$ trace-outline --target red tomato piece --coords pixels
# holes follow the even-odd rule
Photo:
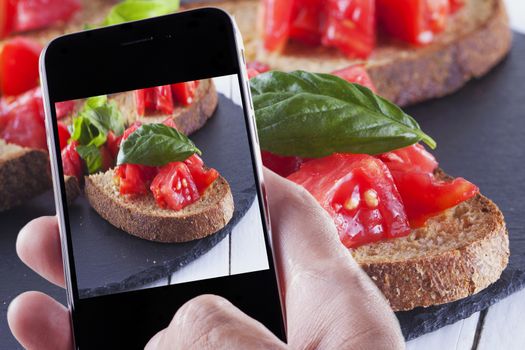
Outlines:
[[[16,0],[16,18],[14,26],[14,30],[18,32],[26,31],[44,28],[57,23],[64,23],[70,20],[77,11],[81,9],[81,4],[80,0]]]
[[[153,179],[157,174],[157,168],[148,166],[133,164],[123,164],[115,167],[115,173],[116,183],[118,183],[120,195],[142,195],[148,193],[148,189]]]
[[[142,123],[138,121],[136,121],[127,128],[124,132],[121,138],[123,140],[127,139],[128,137],[142,125]]]
[[[63,102],[59,102],[55,104],[57,119],[62,119],[72,114],[74,111],[76,105],[76,101],[65,101]]]
[[[436,159],[420,144],[414,145],[376,156],[382,160],[389,169],[403,201],[410,224],[414,228],[423,226],[427,219],[472,197],[480,191],[477,187],[463,178],[457,178],[451,181],[442,181],[435,178],[434,172],[438,166]]]
[[[75,176],[81,183],[83,171],[83,162],[81,158],[76,149],[79,142],[73,141],[64,148],[61,153],[62,162],[63,170],[64,175]]]
[[[196,153],[184,161],[188,168],[193,178],[195,184],[201,196],[205,191],[219,176],[218,170],[211,168],[205,168],[203,161]]]
[[[377,0],[378,20],[381,28],[394,37],[407,42],[418,45],[424,45],[433,41],[434,35],[439,33],[444,30],[449,11],[449,0],[405,0],[402,4],[397,0]]]
[[[171,86],[173,97],[173,101],[179,102],[181,105],[186,106],[190,105],[193,101],[195,96],[198,85],[198,81],[190,81],[188,82],[173,84]]]
[[[263,73],[268,71],[270,70],[270,66],[264,63],[257,61],[250,61],[252,62],[248,62],[246,65],[248,69],[253,69],[259,72],[259,73]]]
[[[274,172],[283,177],[286,177],[293,173],[297,171],[300,167],[306,160],[302,158],[294,156],[283,156],[277,155],[267,151],[262,150],[261,153],[263,165]]]
[[[112,131],[109,131],[107,136],[106,145],[112,158],[112,159],[116,160],[119,151],[120,145],[123,135],[120,136],[116,136]]]
[[[60,148],[62,150],[68,145],[68,141],[70,138],[70,133],[67,127],[64,123],[60,122],[58,122],[58,132]]]
[[[323,158],[311,160],[303,164],[299,170],[287,178],[307,189],[333,218],[341,240],[346,247],[351,248],[376,241],[408,235],[410,230],[404,207],[389,170],[381,161],[374,157],[360,154],[336,154]]]
[[[172,162],[160,168],[158,173],[151,184],[150,188],[157,203],[162,208],[166,208],[178,211],[200,199],[199,192],[187,165],[182,162]]]
[[[449,0],[450,13],[454,13],[456,12],[463,7],[464,7],[466,0]]]
[[[357,64],[332,72],[331,74],[338,76],[343,79],[347,80],[348,82],[355,83],[359,84],[368,88],[375,93],[377,91],[373,83],[364,66],[359,64]]]
[[[163,121],[163,124],[172,128],[177,129],[176,123],[175,122],[173,118],[171,117],[169,117]]]
[[[290,27],[294,2],[295,0],[264,0],[262,4],[263,8],[263,40],[265,49],[272,52],[275,51],[281,51],[285,46],[290,34]]]
[[[296,0],[293,3],[289,36],[298,41],[308,45],[319,45],[321,42],[321,14],[326,2],[322,0],[304,0],[300,1]]]
[[[137,111],[138,115],[142,116],[146,114],[146,112],[153,113],[172,114],[174,110],[174,106],[171,88],[169,84],[164,86],[159,86],[151,88],[136,90],[135,93],[137,107]]]
[[[16,0],[0,0],[0,40],[6,37],[13,32],[15,24],[16,16]]]
[[[414,171],[432,174],[438,166],[438,163],[434,156],[429,152],[420,144],[416,144],[379,155],[378,156],[387,166],[392,171]]]
[[[18,95],[31,89],[38,86],[39,78],[39,70],[38,65],[39,57],[42,47],[38,43],[26,38],[18,37],[10,40],[5,43],[0,53],[0,94],[9,95]]]
[[[3,125],[1,130],[0,137],[9,143],[13,143],[22,146],[32,148],[38,148],[47,150],[46,134],[44,120],[43,102],[38,98],[30,98],[24,96],[23,103],[17,101],[12,104],[3,118],[5,118],[1,124]]]
[[[397,171],[392,171],[392,175],[403,201],[410,224],[414,228],[424,226],[425,222],[431,217],[441,213],[445,210],[455,206],[462,202],[471,198],[476,195],[479,191],[478,187],[463,178],[456,178],[451,181],[441,181],[436,179],[433,174],[424,173],[413,171]]]
[[[371,53],[375,45],[375,0],[326,0],[326,20],[323,29],[322,43],[326,46],[337,48],[350,58],[367,58]]]

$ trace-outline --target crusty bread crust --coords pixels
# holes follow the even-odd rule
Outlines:
[[[363,246],[351,252],[356,260],[381,290],[390,303],[393,310],[399,311],[451,302],[476,293],[497,281],[508,263],[509,251],[509,241],[503,215],[494,203],[481,194],[428,221],[424,228],[414,230],[409,236]]]
[[[47,190],[51,185],[51,178],[47,153],[43,150],[26,148],[11,144],[7,144],[0,139],[0,211],[6,210],[20,204],[26,200],[35,196]]]
[[[116,227],[138,237],[148,240],[167,243],[185,242],[206,237],[222,229],[232,219],[234,208],[233,199],[229,185],[225,179],[220,177],[210,186],[198,201],[178,211],[159,208],[151,195],[133,198],[129,198],[119,195],[113,181],[113,169],[105,173],[86,176],[85,194],[92,207],[103,218]]]
[[[158,115],[138,116],[135,95],[131,92],[124,92],[111,95],[110,98],[118,104],[130,124],[138,120],[143,123],[161,123],[169,117],[172,117],[179,130],[187,135],[192,133],[203,127],[207,120],[213,116],[218,104],[218,95],[213,80],[209,79],[201,80],[194,97],[192,104],[186,107],[180,106],[176,106],[172,115]]]
[[[380,95],[402,106],[408,105],[449,94],[457,90],[472,78],[481,76],[486,73],[509,52],[511,44],[511,34],[503,0],[468,0],[466,6],[451,17],[445,32],[437,36],[435,42],[430,45],[418,48],[388,38],[380,38],[378,45],[368,60],[350,60],[336,50],[322,47],[311,47],[290,42],[283,52],[277,54],[266,52],[257,33],[258,11],[259,0],[227,0],[212,3],[213,5],[224,9],[234,16],[244,37],[247,59],[260,61],[269,64],[272,69],[288,71],[298,69],[327,73],[358,63],[365,65]],[[191,4],[186,7],[191,8],[210,5],[204,2],[199,4]]]

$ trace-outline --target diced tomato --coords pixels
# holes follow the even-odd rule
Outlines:
[[[157,168],[148,166],[133,164],[123,164],[115,167],[115,174],[116,182],[118,185],[120,194],[125,195],[142,195],[148,193],[148,189],[153,179],[157,174]]]
[[[26,38],[18,37],[9,40],[4,45],[0,53],[0,94],[9,95],[18,95],[31,89],[38,85],[39,77],[39,70],[38,65],[39,57],[42,47],[38,43]]]
[[[120,148],[120,143],[122,139],[123,136],[117,136],[111,131],[109,131],[107,137],[106,144],[111,156],[114,160],[116,159]]]
[[[415,171],[425,173],[432,174],[438,166],[438,163],[434,156],[429,152],[420,144],[416,144],[379,155],[378,156],[387,166],[392,171]]]
[[[251,61],[253,62],[248,62],[246,66],[247,68],[248,78],[250,79],[262,73],[266,72],[270,70],[270,67],[267,65],[258,61]]]
[[[13,32],[15,24],[16,16],[16,4],[17,0],[0,0],[0,39],[4,38]]]
[[[47,150],[46,136],[44,118],[43,104],[41,99],[34,96],[34,92],[32,90],[30,95],[25,94],[10,104],[7,109],[3,117],[2,128],[0,133],[0,137],[9,143],[13,143],[22,146],[32,148],[38,148]]]
[[[55,104],[57,119],[62,119],[72,114],[74,111],[76,105],[76,101],[66,101],[64,102],[59,102]]]
[[[375,45],[375,0],[326,0],[326,20],[323,29],[322,43],[326,46],[336,47],[346,55],[351,58],[367,58],[372,51]]]
[[[346,247],[351,248],[376,241],[404,236],[411,232],[401,199],[388,169],[381,161],[372,156],[357,154],[336,154],[323,158],[311,160],[303,164],[299,170],[287,178],[307,189],[333,218],[341,240]]]
[[[16,6],[16,18],[14,26],[15,31],[20,32],[44,28],[57,23],[64,23],[71,19],[76,12],[81,9],[81,4],[80,0],[15,0]]]
[[[444,181],[436,179],[434,172],[438,166],[436,159],[420,144],[414,145],[379,155],[378,158],[382,160],[389,169],[405,206],[406,213],[412,227],[416,228],[424,225],[427,219],[472,197],[480,191],[476,186],[464,179],[458,178],[451,181]]]
[[[293,4],[289,36],[291,38],[308,45],[319,45],[321,42],[321,14],[325,4],[325,0],[300,0],[302,1],[294,0]]]
[[[173,100],[183,105],[183,106],[187,106],[192,103],[195,96],[196,90],[198,86],[198,81],[191,81],[182,83],[172,84],[171,87],[173,96]]]
[[[68,141],[70,138],[70,133],[67,127],[64,123],[60,122],[58,122],[58,132],[60,148],[62,150],[68,145]]]
[[[163,121],[163,124],[172,128],[177,129],[176,123],[175,122],[173,118],[171,117],[169,117]]]
[[[281,51],[285,46],[290,34],[290,30],[292,14],[294,3],[295,0],[263,0],[262,7],[263,5],[263,40],[265,49],[272,52],[275,51]]]
[[[124,132],[121,139],[124,140],[126,139],[142,125],[142,123],[138,121],[136,121],[127,128]]]
[[[464,7],[466,0],[449,0],[450,13],[454,13],[456,12],[463,7]]]
[[[428,44],[433,41],[434,35],[443,31],[445,27],[449,11],[449,0],[406,0],[401,3],[397,0],[377,0],[378,19],[381,28],[391,35],[399,39],[413,44],[420,45]]]
[[[137,106],[137,112],[141,117],[147,113],[145,112],[167,114],[172,114],[174,110],[174,106],[171,88],[169,84],[164,86],[159,86],[151,88],[136,90],[135,94]]]
[[[359,64],[357,64],[332,72],[332,74],[338,76],[343,79],[347,80],[348,82],[355,83],[359,84],[368,88],[375,93],[377,91],[375,87],[364,66]]]
[[[172,114],[174,110],[174,106],[171,88],[169,84],[164,86],[158,86],[154,88],[156,96],[156,103],[155,110],[160,113],[165,114]]]
[[[270,66],[264,63],[257,61],[250,61],[252,62],[248,62],[247,65],[246,65],[248,69],[253,69],[259,72],[259,73],[263,73],[268,71],[270,70]]]
[[[205,168],[202,160],[196,153],[190,157],[184,161],[188,168],[193,178],[195,184],[200,194],[203,194],[208,187],[220,176],[217,170],[212,168]]]
[[[83,171],[83,162],[81,158],[76,149],[79,142],[73,141],[64,148],[61,153],[62,162],[63,170],[64,175],[75,176],[81,183]]]
[[[478,187],[463,178],[456,178],[451,181],[445,181],[437,180],[433,174],[411,171],[392,171],[395,183],[401,195],[410,224],[414,228],[424,226],[425,222],[431,217],[441,213],[445,210],[455,206],[462,202],[471,198],[476,195],[479,191]]]
[[[182,162],[172,162],[160,168],[158,173],[151,184],[150,188],[157,203],[162,208],[168,208],[177,211],[197,201],[200,197],[199,192],[187,165]]]
[[[303,158],[292,156],[283,156],[277,155],[267,151],[262,150],[261,153],[263,165],[276,173],[281,176],[286,177],[298,170],[305,161]]]
[[[101,171],[105,171],[111,168],[115,165],[115,159],[112,155],[111,151],[107,144],[102,145],[104,146],[99,147],[99,149],[101,156],[102,160],[102,164]]]

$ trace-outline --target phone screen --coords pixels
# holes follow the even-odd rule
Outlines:
[[[69,302],[76,344],[81,348],[134,347],[144,346],[153,335],[168,325],[178,309],[190,299],[203,294],[215,294],[226,298],[245,313],[261,322],[280,338],[285,339],[278,285],[267,222],[259,153],[241,48],[231,18],[220,10],[208,8],[64,36],[50,43],[41,61],[48,129],[52,131],[50,153],[62,242]]]
[[[61,147],[61,160],[66,182],[81,189],[75,198],[69,192],[66,210],[71,238],[77,291],[80,299],[171,285],[269,269],[262,215],[248,126],[244,116],[238,76],[234,75],[156,86],[56,103]]]

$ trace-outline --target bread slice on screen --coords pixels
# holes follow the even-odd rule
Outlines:
[[[399,105],[403,106],[450,94],[460,88],[470,79],[484,75],[509,52],[511,44],[511,32],[503,0],[466,0],[466,6],[450,17],[445,32],[438,35],[433,43],[424,47],[416,47],[393,40],[381,38],[375,50],[367,60],[350,60],[337,50],[289,43],[283,53],[269,53],[264,50],[257,27],[260,22],[259,12],[260,0],[228,0],[213,2],[213,6],[220,7],[234,16],[243,36],[248,61],[256,60],[267,64],[274,70],[290,71],[300,69],[313,72],[327,73],[358,63],[365,65],[380,95]],[[185,5],[186,8],[200,7],[209,5],[203,1]]]
[[[123,115],[127,116],[129,124],[138,121],[145,123],[161,123],[169,117],[172,117],[179,130],[187,135],[191,134],[201,128],[214,113],[218,104],[218,97],[216,89],[212,79],[206,79],[200,81],[199,85],[196,90],[195,96],[193,102],[188,106],[175,106],[174,112],[170,115],[163,114],[157,115],[138,116],[137,109],[136,99],[133,92],[129,92],[114,94],[109,98],[116,101]]]
[[[197,201],[178,211],[159,208],[152,195],[139,196],[132,198],[120,195],[114,181],[114,170],[109,170],[104,173],[99,173],[85,177],[85,194],[90,204],[97,213],[115,227],[141,238],[153,241],[170,243],[177,242],[185,242],[206,237],[222,229],[232,219],[234,208],[233,198],[228,182],[222,177],[217,178]]]
[[[355,259],[378,286],[389,301],[393,310],[399,311],[451,302],[476,293],[498,280],[508,263],[509,253],[509,241],[503,215],[497,206],[482,194],[477,196],[428,220],[424,227],[413,231],[408,236],[366,245],[359,247],[352,252]],[[441,178],[447,177],[440,171]]]

